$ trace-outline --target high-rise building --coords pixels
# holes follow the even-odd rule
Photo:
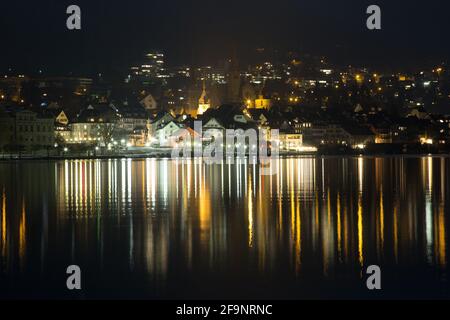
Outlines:
[[[164,54],[160,52],[150,52],[145,55],[145,60],[143,64],[141,66],[141,72],[145,75],[149,74],[148,75],[152,77],[160,77],[164,74],[162,72],[164,69]]]
[[[131,73],[129,77],[149,79],[163,78],[167,77],[167,73],[165,69],[164,53],[157,51],[146,53],[144,58],[141,63],[130,68]]]

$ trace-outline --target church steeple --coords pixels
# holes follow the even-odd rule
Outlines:
[[[203,80],[202,85],[202,91],[201,95],[199,99],[199,104],[203,104],[207,103],[206,98],[207,100],[206,93],[206,87],[205,80]]]
[[[210,105],[210,100],[207,95],[206,90],[206,83],[204,79],[203,81],[203,85],[202,92],[198,101],[198,106],[197,115],[200,115],[210,108],[211,104]]]
[[[239,66],[236,49],[234,49],[230,64],[228,75],[227,97],[228,103],[241,103],[240,95],[241,83],[240,75]]]

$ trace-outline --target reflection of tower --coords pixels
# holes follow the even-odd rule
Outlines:
[[[238,60],[236,52],[234,52],[233,57],[231,60],[231,63],[228,75],[228,79],[227,96],[227,102],[230,103],[240,103],[241,101],[239,95],[241,83]]]
[[[206,93],[206,89],[205,80],[203,80],[203,88],[202,93],[198,101],[198,106],[197,115],[200,115],[210,108],[210,100],[207,96]]]

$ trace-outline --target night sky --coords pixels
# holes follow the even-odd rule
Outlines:
[[[107,0],[97,1],[63,0],[13,1],[3,0],[0,12],[0,71],[4,72],[11,66],[18,72],[35,72],[41,68],[46,73],[88,75],[98,72],[120,70],[139,60],[144,52],[153,49],[162,49],[166,54],[166,61],[169,65],[190,64],[212,64],[230,54],[236,47],[243,60],[250,57],[251,50],[257,47],[265,47],[282,51],[291,49],[329,57],[331,62],[397,69],[431,65],[450,59],[450,4],[448,0],[407,1],[403,0],[378,1],[354,0],[275,0],[206,1],[178,0],[117,1]],[[378,4],[382,10],[382,31],[370,31],[366,29],[366,7],[371,4]],[[69,31],[66,27],[66,9],[71,3],[81,6],[82,31]]]

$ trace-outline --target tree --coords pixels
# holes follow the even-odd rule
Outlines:
[[[99,125],[99,131],[100,135],[102,138],[103,142],[105,145],[106,146],[111,143],[112,138],[115,131],[116,127],[114,123],[102,123],[100,124]]]

